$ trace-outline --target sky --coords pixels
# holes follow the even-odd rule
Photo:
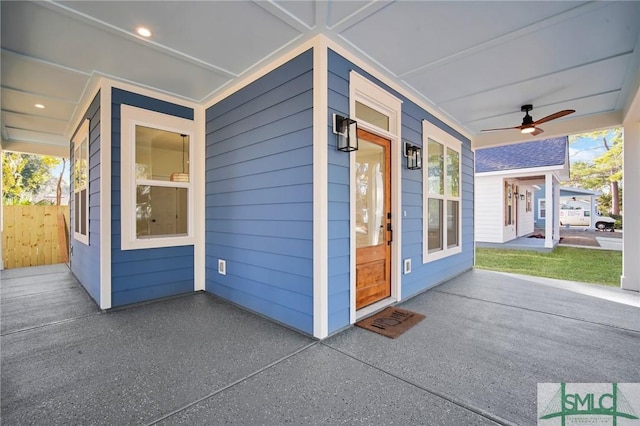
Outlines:
[[[576,135],[576,140],[569,145],[569,150],[570,164],[580,161],[591,162],[597,157],[604,153],[606,150],[601,139],[593,139],[586,137],[581,137],[580,135]],[[607,136],[607,140],[611,142],[612,136],[612,131],[610,131]]]
[[[69,165],[69,161],[68,158],[66,163],[63,177],[63,181],[67,183],[68,184],[70,180]],[[59,176],[60,172],[62,169],[62,162],[61,164],[53,169],[52,174],[54,176]]]

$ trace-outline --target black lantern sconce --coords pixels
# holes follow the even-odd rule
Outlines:
[[[520,200],[524,200],[525,198],[525,194],[520,194]]]
[[[336,141],[337,149],[344,152],[349,152],[358,150],[357,123],[355,120],[335,114],[333,114],[333,131],[336,135],[337,140]]]
[[[404,155],[407,159],[407,168],[411,170],[416,170],[422,168],[422,160],[421,147],[413,145],[405,142],[404,147]]]

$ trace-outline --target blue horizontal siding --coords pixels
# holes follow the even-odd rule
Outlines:
[[[297,257],[270,252],[260,252],[257,256],[254,248],[241,248],[233,246],[227,246],[220,244],[207,244],[206,248],[207,252],[217,252],[224,253],[226,262],[230,265],[235,263],[244,265],[249,264],[265,270],[271,270],[274,265],[278,265],[287,264],[287,268],[283,270],[289,273],[306,277],[312,277],[313,259],[306,257]],[[214,267],[217,276],[217,260]],[[301,292],[298,288],[293,290],[297,292]],[[247,259],[250,259],[250,263],[247,263]]]
[[[84,123],[84,119],[89,119],[89,163],[88,172],[89,186],[88,190],[89,202],[89,246],[74,239],[75,223],[74,178],[73,174],[74,166],[73,144],[71,145],[69,166],[71,171],[70,181],[71,185],[70,191],[71,195],[70,202],[70,234],[72,249],[69,262],[71,270],[80,283],[96,303],[100,306],[100,243],[101,239],[100,230],[100,183],[101,179],[100,172],[100,157],[101,143],[100,124],[101,120],[100,97],[99,91],[85,113],[80,125]]]
[[[292,184],[302,184],[304,183],[311,184],[313,175],[313,167],[310,163],[309,165],[290,168],[286,168],[258,174],[251,174],[233,179],[227,179],[217,180],[215,170],[206,170],[206,182],[216,182],[217,188],[220,192],[225,193],[239,191],[244,191],[257,189],[282,188],[288,187]]]
[[[307,51],[206,110],[206,156],[205,160],[206,200],[205,224],[206,236],[206,290],[242,306],[307,333],[313,333],[313,94],[312,51]],[[218,258],[227,262],[226,275],[218,274]]]
[[[249,86],[220,101],[212,108],[207,111],[207,120],[211,121],[238,108],[247,103],[255,104],[261,97],[296,79],[299,75],[306,74],[312,67],[312,53],[309,51],[290,60],[285,66],[267,74]]]
[[[113,307],[190,292],[194,290],[194,246],[185,246],[130,250],[121,250],[121,210],[120,206],[121,186],[120,172],[121,148],[120,129],[121,105],[124,104],[190,120],[194,120],[194,112],[191,108],[119,89],[113,87],[111,112],[112,128],[112,174],[111,179],[112,219],[112,303]]]
[[[271,203],[278,203],[276,204],[298,202],[307,203],[313,201],[312,187],[312,183],[300,183],[302,184],[283,185],[274,187],[246,190],[238,190],[230,192],[221,192],[213,194],[207,197],[205,202],[207,207],[220,206],[236,206]]]
[[[328,82],[329,117],[334,113],[349,116],[349,72],[354,70],[385,90],[402,100],[402,140],[422,147],[422,121],[427,120],[462,142],[461,163],[462,187],[462,253],[426,264],[422,264],[423,244],[423,172],[405,169],[403,159],[402,180],[402,211],[407,213],[402,220],[402,244],[401,251],[403,259],[412,258],[412,274],[402,275],[402,294],[403,300],[473,267],[473,153],[470,148],[470,141],[462,135],[407,98],[382,83],[354,64],[330,50]],[[335,137],[329,128],[328,148],[329,212],[329,332],[334,332],[349,324],[348,308],[350,287],[349,270],[349,156],[335,150]]]
[[[136,288],[118,291],[113,293],[112,298],[112,304],[114,307],[172,296],[193,291],[193,278],[181,281],[173,281],[169,283],[154,283],[154,285],[141,288]]]

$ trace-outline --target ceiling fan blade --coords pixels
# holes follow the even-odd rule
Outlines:
[[[514,127],[503,128],[485,129],[481,130],[481,132],[491,132],[495,131],[508,130],[519,129],[522,127],[520,126],[516,126]]]
[[[530,134],[533,136],[535,136],[539,134],[545,132],[540,128],[536,127],[534,131]]]
[[[535,126],[555,119],[560,118],[573,113],[576,111],[574,110],[563,110],[547,116],[543,118],[532,123]]]

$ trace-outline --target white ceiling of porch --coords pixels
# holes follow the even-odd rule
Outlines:
[[[102,76],[133,83],[200,103],[289,50],[322,33],[368,63],[380,67],[384,75],[398,85],[412,88],[417,96],[476,140],[522,138],[517,130],[480,136],[480,129],[515,126],[521,123],[520,105],[532,102],[534,120],[563,109],[574,109],[578,112],[541,128],[556,133],[585,126],[603,116],[618,118],[638,88],[640,61],[640,2],[554,2],[298,1],[273,1],[180,2],[164,1],[1,2],[1,116],[3,148],[28,147],[31,151],[67,148],[71,130],[71,119],[92,79]],[[133,34],[138,25],[148,26],[154,33],[150,41]],[[34,108],[35,103],[45,104],[45,109]]]

